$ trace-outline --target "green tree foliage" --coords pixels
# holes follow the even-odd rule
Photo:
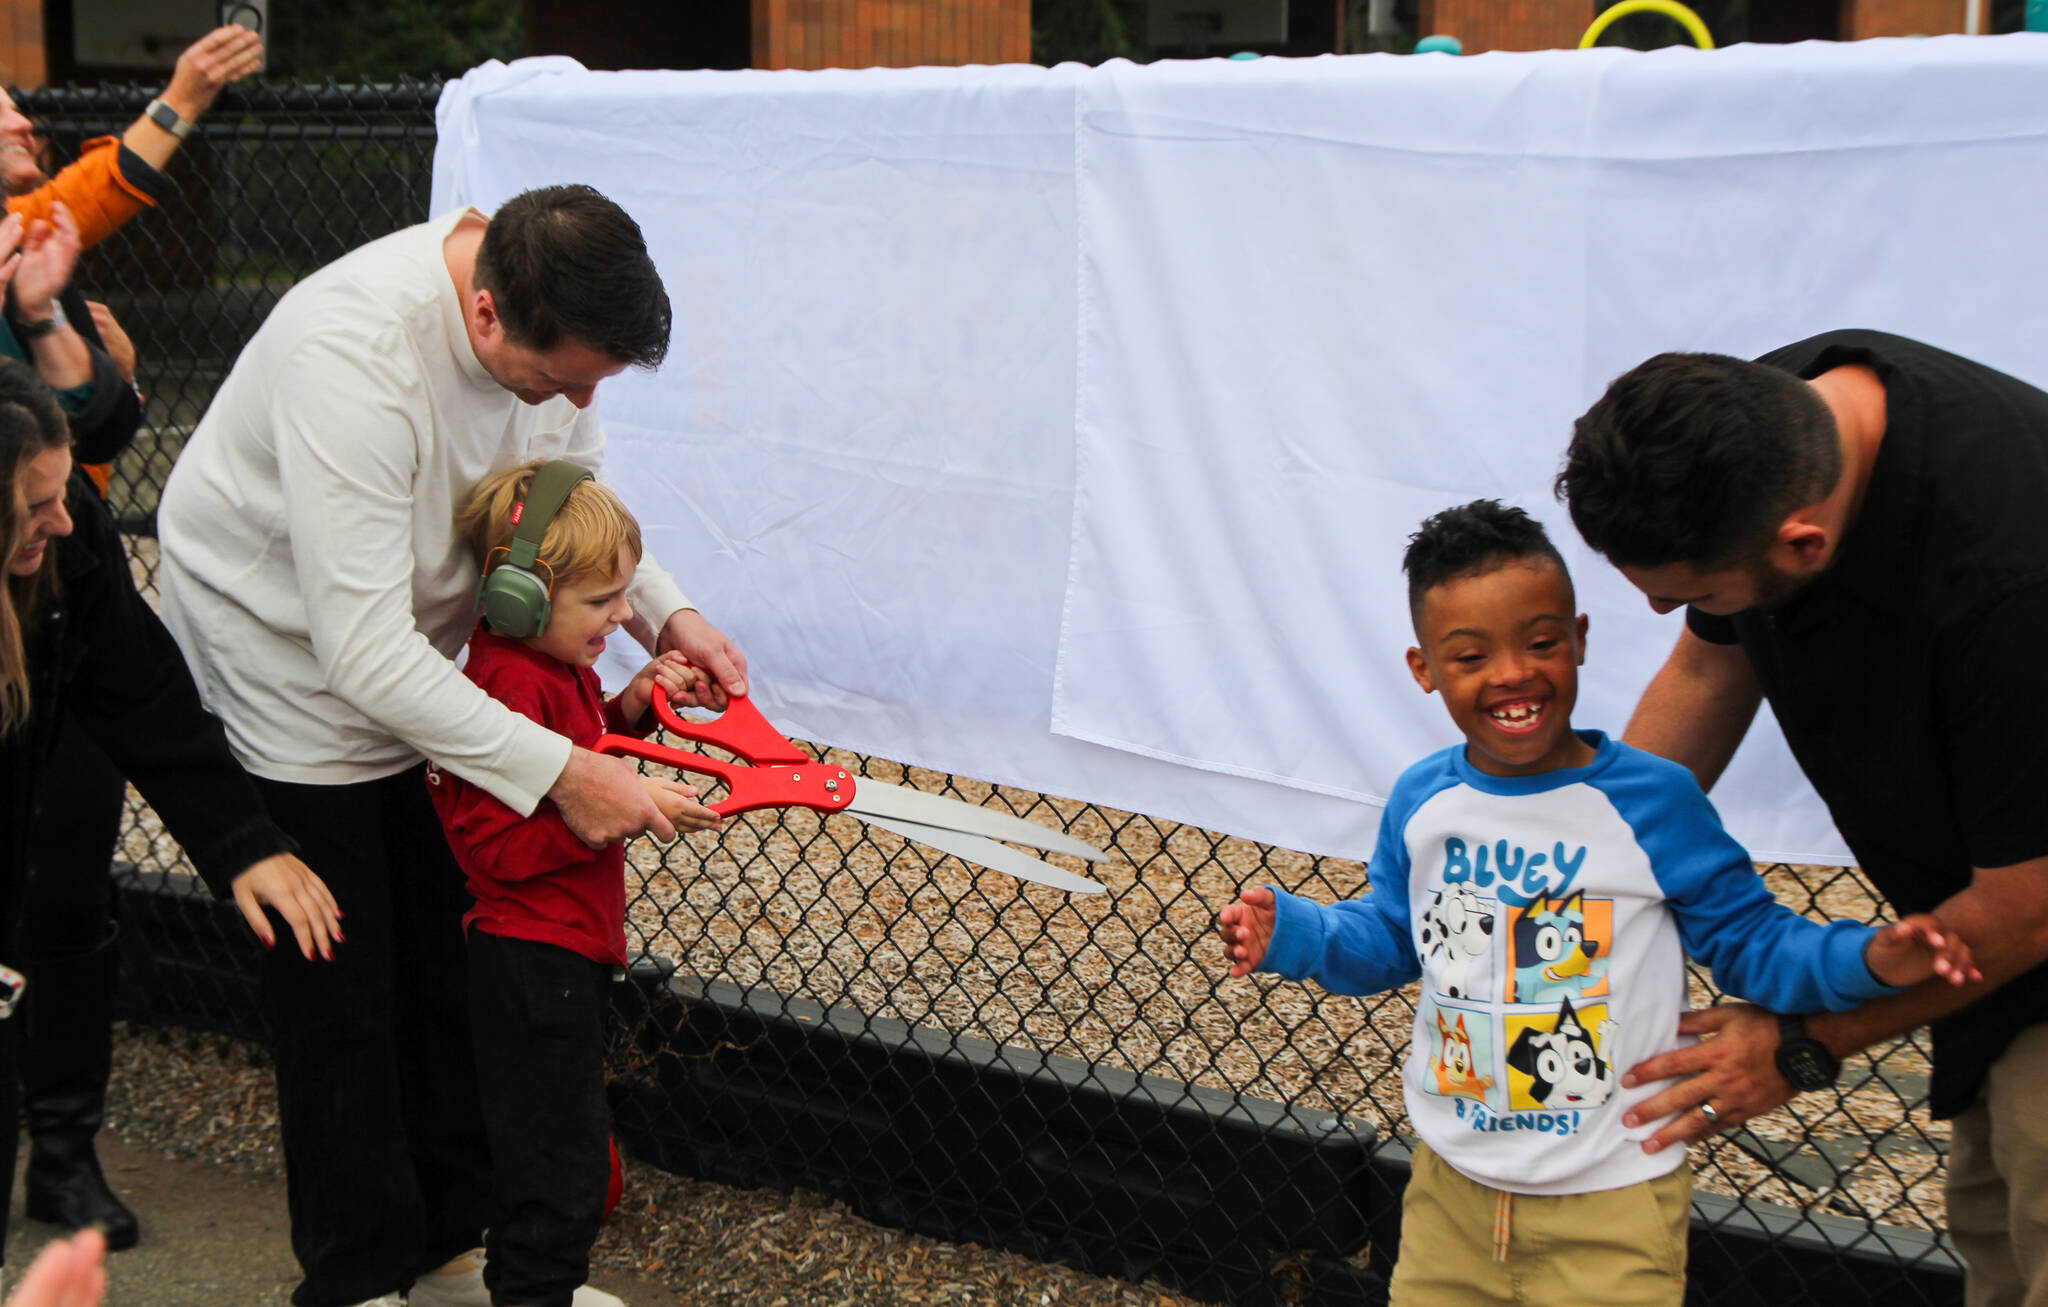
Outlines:
[[[419,77],[455,76],[490,58],[511,59],[523,53],[523,0],[273,0],[271,7],[271,75],[320,80],[388,82],[403,74]]]
[[[1144,41],[1146,17],[1144,0],[1032,0],[1032,34],[1033,62],[1048,66],[1071,60],[1093,65],[1118,56],[1142,61],[1147,55]]]

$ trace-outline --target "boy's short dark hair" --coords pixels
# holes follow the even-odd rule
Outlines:
[[[1481,499],[1434,514],[1411,536],[1402,567],[1407,576],[1409,607],[1419,635],[1422,601],[1428,591],[1449,581],[1484,573],[1510,562],[1539,559],[1556,567],[1570,587],[1570,572],[1542,525],[1521,509],[1490,499]]]
[[[1787,515],[1826,496],[1841,475],[1841,455],[1833,413],[1808,383],[1778,368],[1721,355],[1666,352],[1621,375],[1578,421],[1554,488],[1588,545],[1617,565],[1651,567],[1680,563],[1710,571],[1759,560]]]
[[[617,361],[652,369],[665,358],[671,331],[671,306],[637,223],[615,203],[588,185],[560,185],[526,191],[506,202],[490,218],[475,260],[473,286],[492,293],[499,318],[515,344],[546,352],[568,339],[584,344]]]

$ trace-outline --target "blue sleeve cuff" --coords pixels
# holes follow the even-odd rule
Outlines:
[[[1878,928],[1845,921],[1827,923],[1824,950],[1827,967],[1827,1009],[1833,1011],[1848,1010],[1873,999],[1903,992],[1905,987],[1890,986],[1875,976],[1867,962],[1867,949]]]
[[[1278,887],[1269,885],[1265,887],[1275,895],[1275,914],[1274,932],[1259,970],[1276,974],[1291,980],[1304,980],[1313,974],[1323,955],[1326,935],[1319,905],[1298,897]]]

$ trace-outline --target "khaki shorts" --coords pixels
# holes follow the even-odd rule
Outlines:
[[[1985,1088],[1975,1105],[1955,1119],[1947,1177],[1947,1207],[1951,1238],[1967,1264],[1966,1307],[2043,1307],[2048,1304],[2048,1097],[2041,1086],[2048,1082],[2048,1023],[2024,1029],[1989,1071]]]
[[[1508,1303],[1518,1307],[1679,1307],[1684,1294],[1693,1178],[1688,1164],[1665,1176],[1622,1188],[1563,1196],[1508,1195],[1466,1178],[1424,1145],[1418,1145],[1403,1206],[1401,1244],[1391,1287],[1391,1307],[1471,1307]]]

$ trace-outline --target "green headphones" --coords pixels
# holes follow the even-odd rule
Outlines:
[[[515,639],[536,636],[544,631],[551,617],[553,570],[537,557],[548,526],[578,484],[594,476],[588,469],[568,461],[556,460],[544,464],[536,473],[525,496],[515,503],[511,516],[516,528],[511,546],[490,551],[475,605],[497,635]],[[492,561],[502,551],[508,556],[494,567]]]

